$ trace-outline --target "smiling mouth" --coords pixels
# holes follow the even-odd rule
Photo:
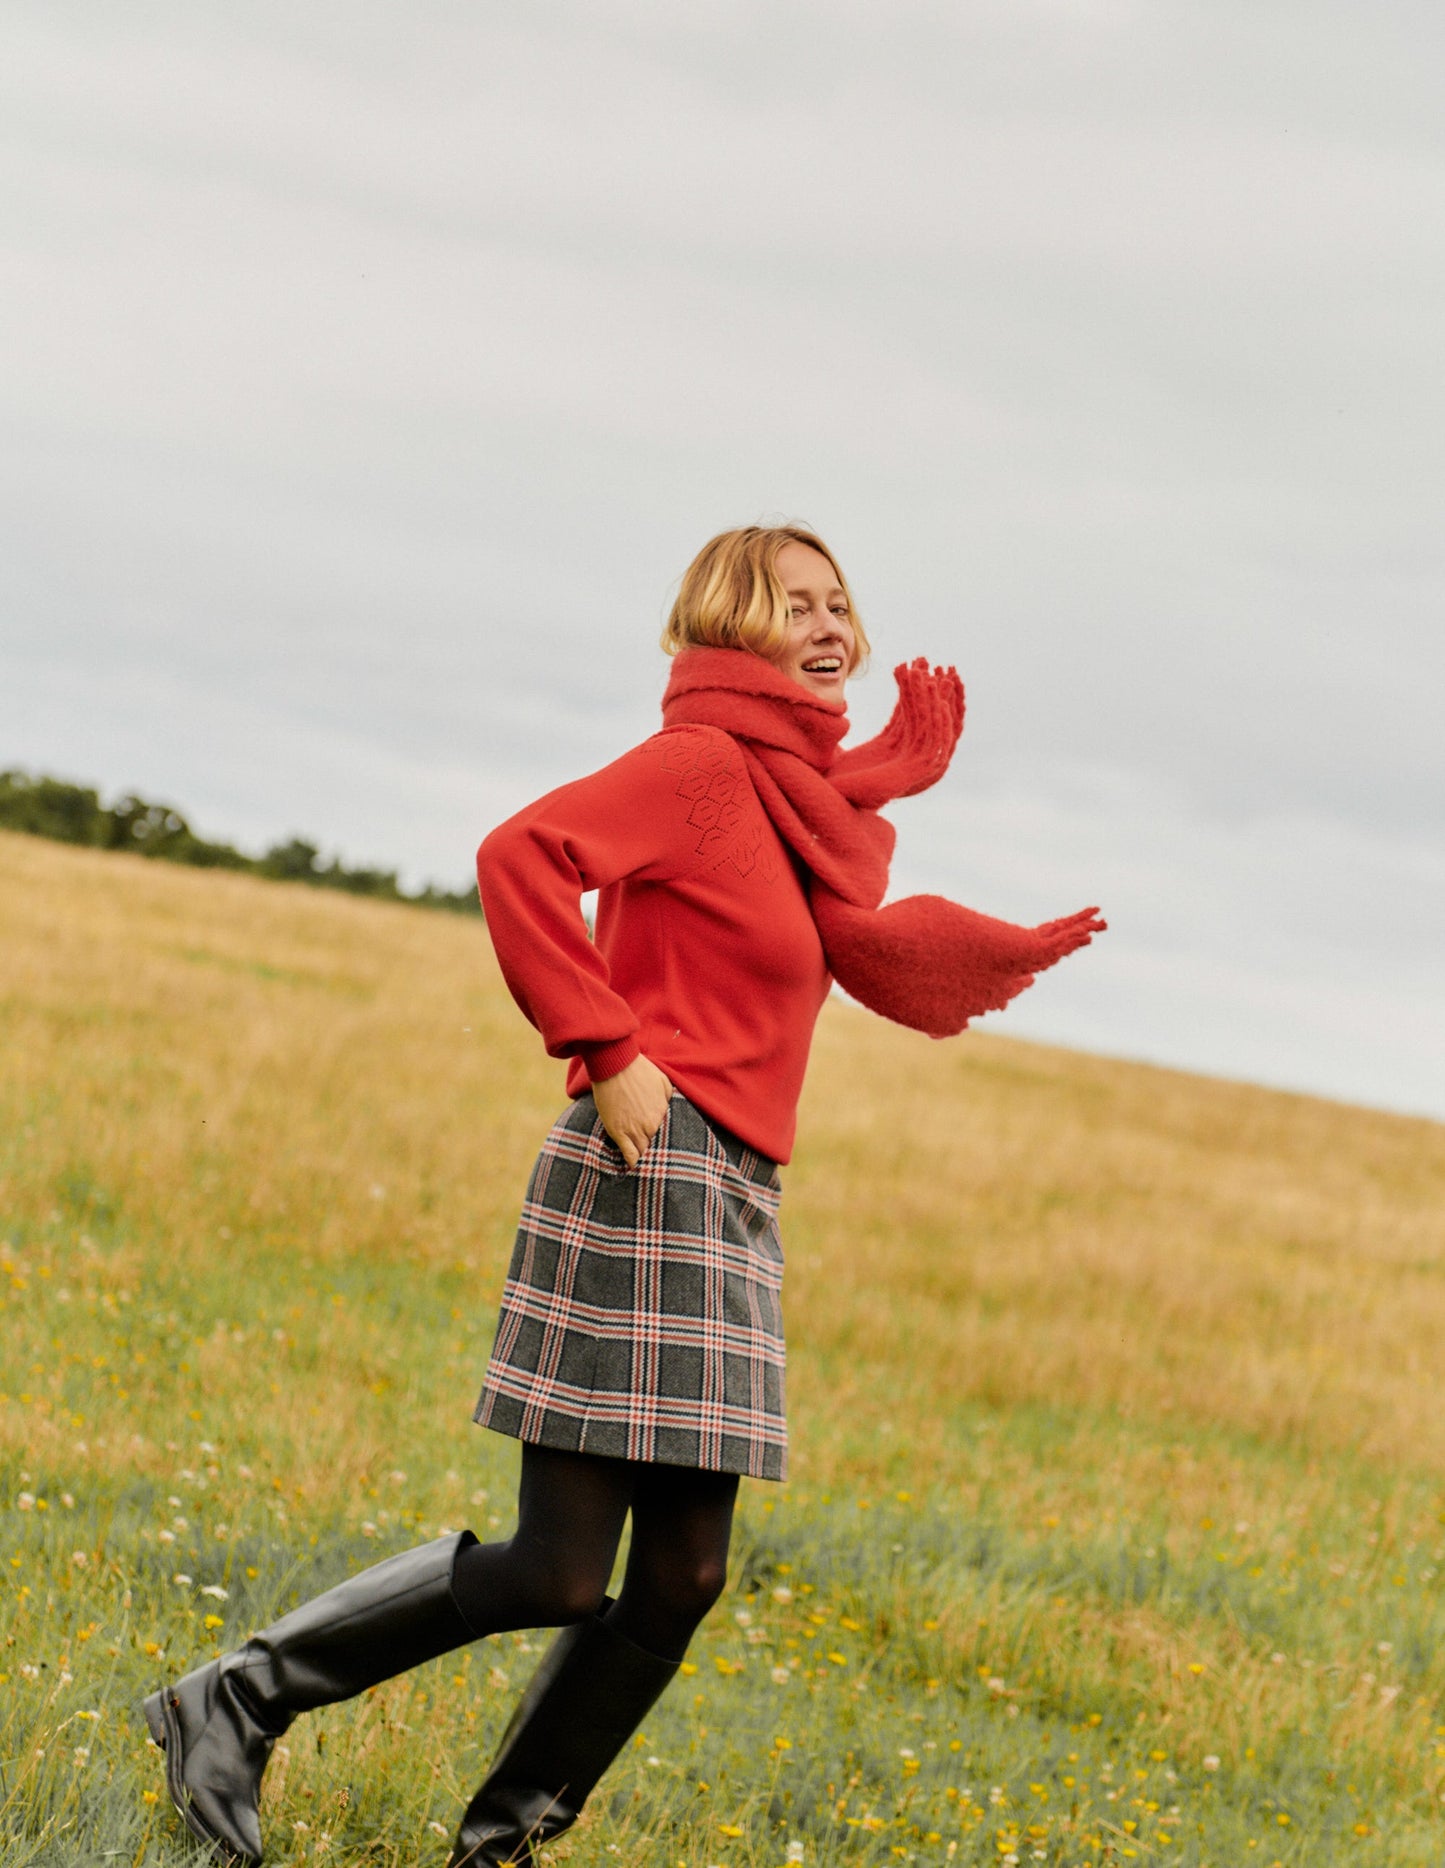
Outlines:
[[[832,656],[814,658],[802,664],[803,672],[822,674],[832,674],[842,672],[842,657]]]

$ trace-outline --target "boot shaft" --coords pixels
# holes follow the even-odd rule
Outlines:
[[[478,1638],[456,1605],[450,1584],[458,1552],[477,1541],[472,1532],[462,1531],[383,1560],[289,1612],[221,1661],[236,1690],[252,1703],[259,1720],[278,1732],[299,1712],[342,1700]]]
[[[572,1826],[593,1789],[677,1672],[679,1664],[648,1653],[598,1617],[564,1630],[546,1654],[508,1727],[488,1775],[465,1813],[447,1868],[497,1868],[501,1863],[526,1861],[528,1853]]]

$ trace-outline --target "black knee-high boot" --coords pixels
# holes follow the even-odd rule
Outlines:
[[[477,1638],[453,1600],[450,1581],[457,1553],[477,1540],[466,1530],[385,1560],[302,1605],[234,1651],[149,1696],[143,1708],[151,1735],[166,1751],[167,1788],[186,1825],[223,1862],[254,1868],[263,1855],[257,1802],[261,1777],[274,1743],[298,1713],[346,1698]]]
[[[517,1707],[486,1778],[464,1814],[447,1868],[496,1868],[505,1863],[526,1863],[530,1853],[572,1826],[593,1789],[677,1671],[679,1663],[656,1657],[596,1617],[565,1629],[552,1644]]]

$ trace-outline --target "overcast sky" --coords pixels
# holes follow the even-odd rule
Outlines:
[[[0,761],[175,800],[201,830],[256,848],[292,832],[417,878],[462,881],[481,832],[537,792],[602,763],[653,728],[665,667],[655,639],[676,576],[712,531],[765,516],[801,516],[823,532],[847,568],[878,652],[852,713],[870,731],[889,709],[893,662],[919,653],[960,666],[969,722],[953,771],[932,796],[898,805],[897,887],[927,886],[1020,921],[1102,902],[1112,931],[989,1024],[1002,1030],[1445,1117],[1445,803],[1439,721],[1445,661],[1445,153],[1439,97],[1445,18],[1438,4],[1139,0],[715,0],[83,5],[6,3],[0,23]]]

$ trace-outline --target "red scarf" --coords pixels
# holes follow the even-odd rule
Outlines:
[[[894,670],[900,696],[890,721],[875,738],[842,752],[837,749],[849,727],[843,702],[822,699],[749,650],[694,647],[676,656],[663,703],[665,724],[702,724],[721,728],[739,743],[760,800],[778,833],[809,872],[810,903],[830,971],[848,994],[881,1015],[935,1037],[952,1036],[983,1012],[1001,1009],[1045,970],[1106,926],[1093,907],[1034,928],[1015,926],[933,895],[912,896],[881,908],[896,832],[878,813],[883,804],[933,786],[946,770],[963,726],[964,690],[955,668],[931,670],[922,658]]]

